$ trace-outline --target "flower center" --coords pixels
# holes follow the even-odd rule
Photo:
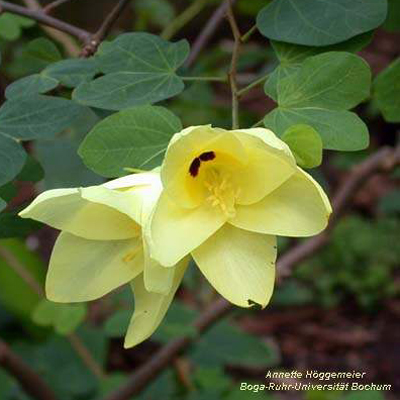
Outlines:
[[[217,207],[229,218],[234,217],[236,213],[235,206],[236,200],[239,194],[239,189],[237,189],[230,183],[230,174],[226,172],[222,172],[214,167],[210,167],[205,172],[205,178],[203,182],[207,192],[206,199],[213,207]]]

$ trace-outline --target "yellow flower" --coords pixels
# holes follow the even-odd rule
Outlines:
[[[332,210],[327,196],[315,180],[296,165],[295,159],[287,145],[279,139],[270,131],[262,128],[228,131],[208,126],[195,126],[183,130],[171,139],[161,170],[161,178],[164,189],[152,214],[148,236],[152,257],[165,266],[172,266],[190,253],[205,276],[220,294],[235,305],[248,307],[255,303],[265,307],[271,297],[275,280],[276,235],[301,237],[317,234],[325,228]]]
[[[47,191],[38,196],[33,203],[20,213],[21,217],[35,219],[62,231],[57,240],[52,253],[46,281],[46,294],[49,300],[57,302],[77,302],[94,300],[130,281],[135,297],[135,310],[125,340],[125,347],[131,347],[141,342],[151,335],[160,323],[170,304],[187,266],[186,258],[170,269],[164,268],[150,258],[146,243],[143,239],[141,226],[145,225],[151,211],[161,192],[159,173],[144,173],[125,177],[107,183],[103,185],[84,188],[58,189]]]

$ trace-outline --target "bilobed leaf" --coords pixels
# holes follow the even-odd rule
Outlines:
[[[366,126],[356,115],[345,110],[353,107],[368,97],[370,90],[371,73],[367,64],[358,56],[344,52],[329,52],[305,59],[295,72],[283,79],[279,79],[276,94],[273,87],[265,86],[268,95],[275,96],[279,106],[264,118],[264,125],[273,130],[280,136],[292,125],[299,124],[307,124],[314,128],[321,136],[324,148],[349,151],[364,149],[368,144],[368,132]],[[272,93],[268,92],[272,88]]]
[[[5,93],[6,98],[10,99],[33,94],[40,94],[45,93],[55,88],[58,84],[57,80],[47,76],[43,74],[34,74],[29,76],[25,77],[14,82],[7,87]]]
[[[388,13],[387,18],[385,22],[382,27],[386,30],[392,32],[392,31],[396,32],[400,30],[400,2],[397,0],[388,0]]]
[[[369,44],[373,36],[373,32],[371,31],[354,37],[346,41],[334,45],[319,47],[306,46],[276,41],[271,41],[272,46],[279,62],[279,64],[269,76],[267,81],[265,83],[265,91],[269,93],[270,97],[276,100],[277,98],[277,86],[279,81],[299,70],[303,61],[308,57],[314,56],[322,53],[334,51],[342,51],[356,53]]]
[[[13,99],[6,101],[0,109],[0,132],[18,139],[22,139],[26,140],[40,138],[48,137],[58,133],[69,126],[86,108],[67,99],[40,95],[31,95],[29,96]]]
[[[130,167],[145,169],[151,169],[160,164],[168,143],[174,133],[179,132],[182,128],[179,118],[165,108],[157,106],[142,106],[121,111],[106,118],[96,125],[92,131],[87,135],[79,150],[79,154],[86,165],[100,175],[108,177],[118,176],[127,172],[123,168]]]
[[[74,88],[82,83],[90,81],[95,75],[97,71],[97,66],[93,58],[87,59],[79,58],[81,59],[70,59],[64,60],[51,64],[44,70],[44,74],[50,77],[59,81],[65,86],[70,88]]]
[[[33,220],[27,219],[23,219],[20,217],[14,212],[7,212],[0,214],[0,237],[1,239],[21,237],[25,237],[41,228],[41,223]]]
[[[313,168],[319,166],[322,161],[322,140],[318,133],[311,126],[302,124],[290,126],[282,136],[282,140],[286,142],[295,156],[298,165],[305,168]]]
[[[374,95],[378,107],[382,113],[386,121],[395,123],[396,122],[400,122],[400,58],[391,64],[382,72],[377,76],[374,82]]]
[[[270,39],[286,42],[311,46],[324,46],[341,42],[359,34],[375,29],[384,22],[387,12],[387,0],[300,0],[275,0],[261,10],[257,17],[257,27],[263,35]]]
[[[369,138],[368,129],[364,122],[353,112],[338,110],[332,110],[321,108],[290,108],[286,109],[278,107],[264,117],[264,125],[280,136],[291,126],[297,124],[306,124],[312,126],[320,135],[325,149],[345,151],[354,151],[361,150],[367,147],[369,143]]]
[[[106,75],[88,83],[84,83],[78,86],[73,93],[73,97],[77,102],[99,108],[118,110],[134,106],[154,103],[171,97],[181,92],[184,87],[182,79],[176,75],[176,70],[184,61],[188,55],[189,51],[188,43],[184,40],[176,43],[171,43],[151,34],[143,33],[130,33],[119,36],[115,41],[102,44],[96,57],[98,69]]]
[[[281,80],[278,85],[278,101],[280,106],[287,107],[322,107],[339,110],[348,109],[352,108],[367,98],[370,92],[371,76],[371,72],[367,63],[359,57],[350,53],[342,52],[328,52],[312,57],[307,58],[302,64],[300,70],[295,74],[291,74],[288,78]]]
[[[17,141],[3,133],[0,125],[0,186],[6,183],[12,179],[20,172],[24,165],[26,157],[26,153],[22,147]]]

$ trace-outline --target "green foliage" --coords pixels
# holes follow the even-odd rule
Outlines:
[[[0,198],[0,212],[4,209],[6,208],[7,204],[4,200]]]
[[[399,214],[400,212],[400,190],[397,189],[390,192],[381,198],[378,207],[380,212],[384,214],[390,215]]]
[[[374,84],[374,96],[377,105],[387,122],[400,122],[400,57],[376,77]]]
[[[106,118],[94,127],[84,140],[79,150],[79,154],[87,166],[99,174],[108,177],[120,176],[127,173],[123,168],[130,167],[145,169],[151,169],[159,165],[162,159],[169,141],[174,133],[179,132],[182,128],[181,122],[175,115],[165,108],[156,106],[143,106],[125,110],[114,114]]]
[[[44,171],[42,167],[38,161],[33,157],[30,155],[28,155],[24,166],[22,170],[18,175],[16,178],[17,181],[23,181],[38,182],[44,178]]]
[[[35,21],[18,15],[11,14],[6,12],[0,16],[0,37],[6,40],[12,41],[17,39],[21,36],[23,28],[27,28],[31,27],[35,25]]]
[[[65,130],[55,137],[44,140],[36,141],[34,148],[34,152],[42,165],[45,172],[45,177],[44,182],[47,189],[67,187],[89,186],[102,183],[103,179],[86,168],[81,159],[77,153],[78,148],[88,131],[98,122],[98,118],[92,110],[86,108],[82,114]]]
[[[39,295],[32,289],[28,283],[23,280],[10,264],[12,262],[16,262],[19,268],[25,268],[28,273],[41,284],[44,283],[45,267],[37,254],[27,249],[24,243],[17,239],[4,239],[0,241],[0,249],[4,249],[7,253],[11,254],[12,261],[6,258],[0,254],[0,280],[1,284],[0,297],[0,301],[4,308],[8,310],[23,320],[29,320],[31,312],[39,301]]]
[[[298,165],[305,168],[313,168],[319,166],[322,161],[322,140],[318,133],[311,126],[300,124],[298,125],[293,125],[286,130],[282,136],[282,140],[286,142],[295,156]]]
[[[118,310],[109,318],[107,320],[104,325],[104,330],[105,334],[109,337],[122,337],[126,334],[128,326],[133,314],[133,310]]]
[[[395,32],[400,30],[400,2],[397,0],[388,0],[388,13],[387,18],[383,26],[384,29],[389,31],[393,31]]]
[[[301,68],[278,83],[278,108],[267,114],[264,120],[264,125],[281,136],[292,124],[307,124],[313,127],[321,136],[324,148],[346,151],[351,151],[363,149],[368,145],[368,132],[367,128],[357,115],[346,110],[353,107],[369,96],[371,75],[368,65],[360,58],[352,54],[344,52],[329,52],[308,58],[302,63]]]
[[[25,237],[37,230],[43,225],[33,220],[24,220],[20,218],[15,210],[5,213],[0,214],[0,238],[2,239],[6,238]]]
[[[15,177],[22,169],[26,159],[26,154],[21,145],[15,140],[9,137],[2,134],[0,129],[0,186],[6,183]]]
[[[162,28],[166,27],[173,19],[175,16],[175,12],[173,6],[166,0],[138,0],[133,3],[134,10],[137,16],[136,30],[140,31],[150,23]]]
[[[269,76],[265,84],[265,90],[275,101],[277,98],[277,88],[278,82],[293,73],[297,72],[301,67],[302,62],[308,57],[328,52],[337,51],[356,53],[369,44],[372,38],[372,32],[368,32],[354,37],[346,41],[334,45],[319,47],[311,47],[276,41],[271,41],[273,49],[278,59],[279,64]]]
[[[198,365],[210,367],[214,367],[222,364],[226,364],[267,367],[274,365],[279,361],[279,354],[275,348],[261,341],[257,338],[224,321],[215,325],[208,331],[200,337],[195,348],[191,352],[191,359]],[[235,349],[234,353],[231,349]]]
[[[341,42],[359,34],[375,29],[384,22],[387,12],[387,0],[362,0],[358,1],[336,0],[325,0],[321,1],[305,0],[298,2],[294,0],[275,0],[261,10],[257,17],[257,26],[261,33],[270,39],[286,42],[311,46],[324,46]]]
[[[74,332],[85,319],[87,311],[86,305],[84,303],[74,304],[63,304],[55,303],[44,299],[38,303],[33,311],[32,316],[32,320],[37,324],[41,326],[46,326],[53,327],[58,334],[62,335],[66,335]]]
[[[184,87],[183,80],[176,75],[176,70],[184,61],[188,55],[189,47],[187,41],[183,40],[176,43],[171,43],[151,34],[143,33],[122,34],[112,42],[104,42],[96,55],[96,60],[99,70],[106,75],[88,83],[82,83],[73,91],[73,98],[79,103],[109,110],[118,110],[134,106],[154,103],[171,97],[181,92]]]
[[[69,88],[74,88],[85,82],[89,82],[95,75],[98,71],[96,63],[93,58],[87,59],[79,58],[81,59],[68,59],[57,62],[50,65],[44,70],[44,74],[56,80],[66,87]]]
[[[348,294],[352,294],[360,305],[368,309],[377,308],[382,300],[398,295],[400,291],[399,284],[393,280],[392,273],[400,258],[400,250],[398,246],[392,246],[397,240],[400,225],[397,219],[386,219],[375,221],[370,221],[354,216],[342,220],[335,229],[330,246],[312,260],[301,265],[296,271],[296,276],[308,282],[313,286],[318,302],[328,307],[336,305]]]
[[[53,89],[58,86],[58,81],[54,79],[43,74],[34,74],[18,80],[9,85],[6,90],[5,95],[7,99],[13,99],[33,94],[42,94],[47,92]]]

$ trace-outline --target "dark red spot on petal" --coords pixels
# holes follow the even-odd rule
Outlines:
[[[209,161],[215,159],[215,153],[212,151],[208,151],[210,152],[205,152],[200,155],[199,158],[202,161]]]
[[[189,168],[189,172],[192,177],[196,177],[198,174],[200,166],[201,163],[200,158],[196,157],[192,162]]]

